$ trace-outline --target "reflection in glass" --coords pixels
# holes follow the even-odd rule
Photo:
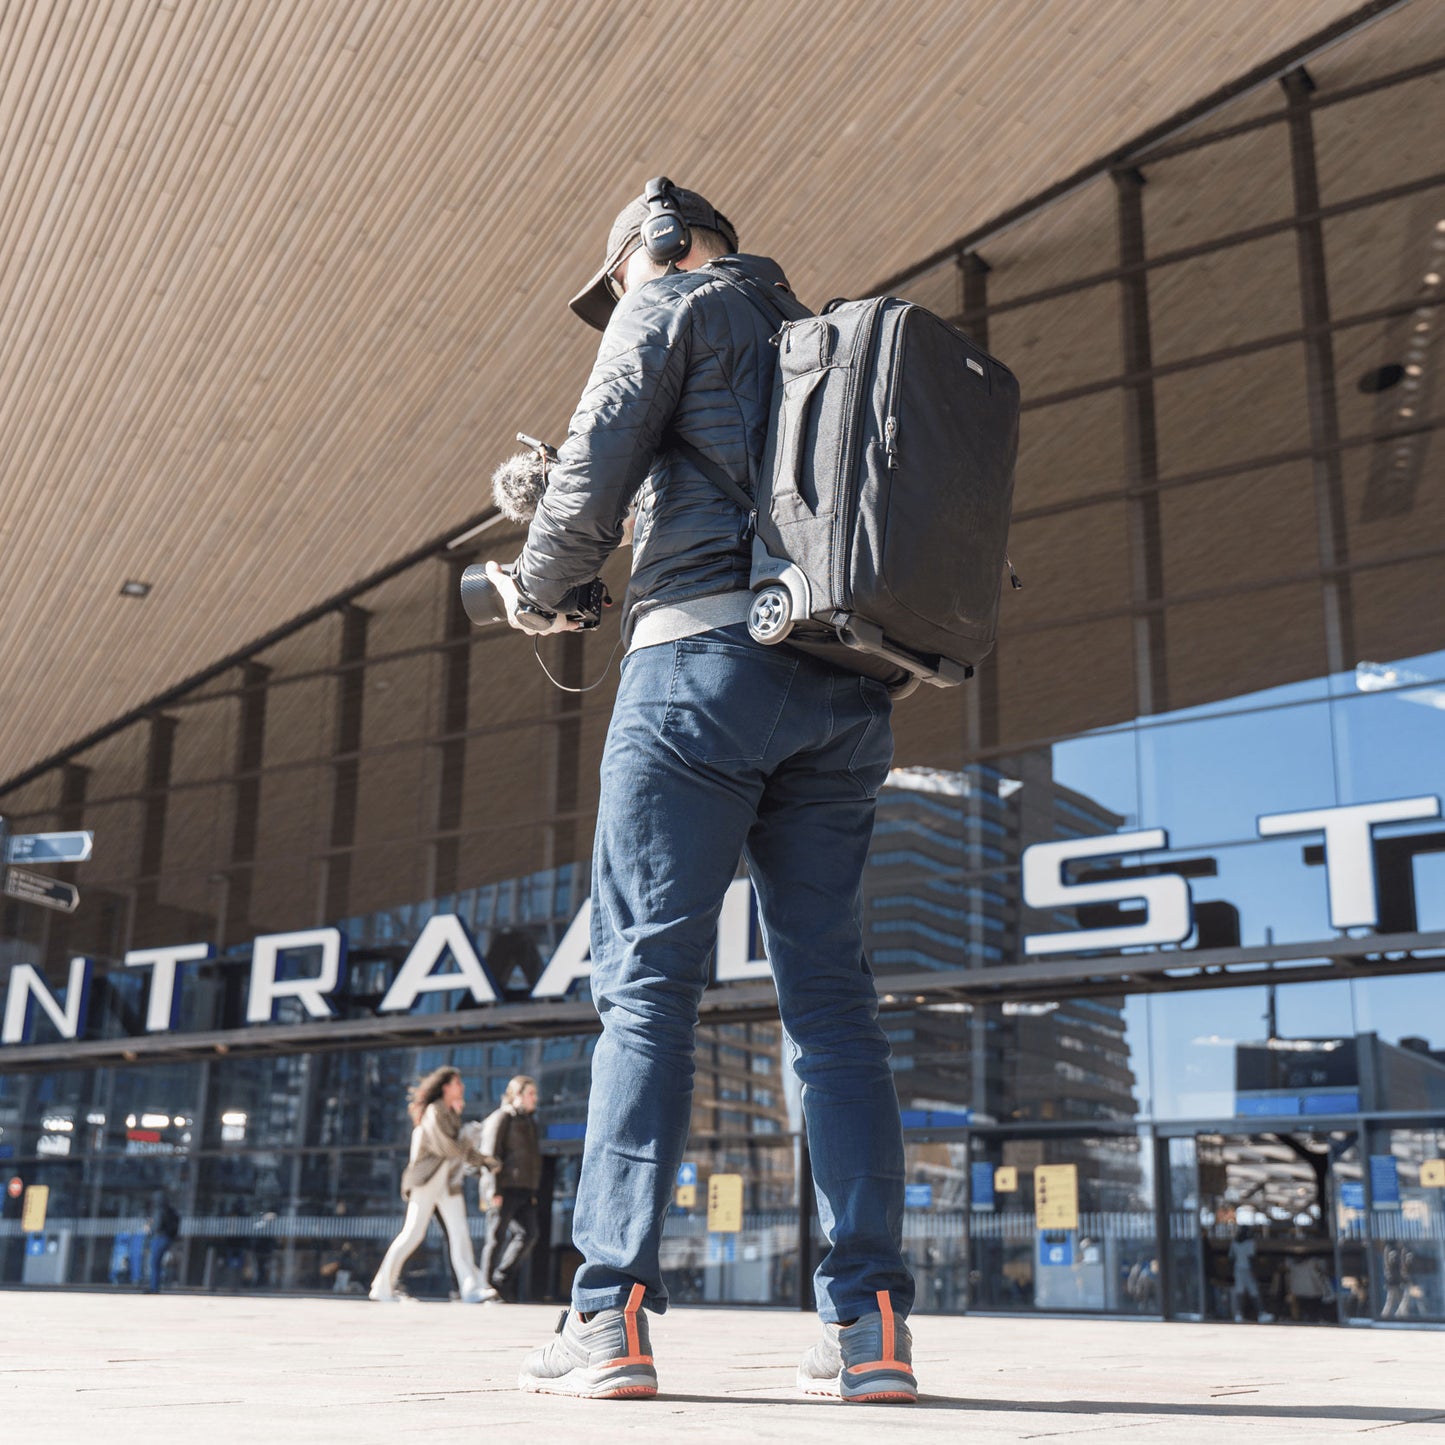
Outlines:
[[[975,1310],[1101,1312],[1155,1314],[1161,1309],[1159,1258],[1154,1229],[1152,1169],[1144,1142],[1138,1135],[1051,1136],[1007,1139],[975,1134],[970,1167],[970,1304]]]

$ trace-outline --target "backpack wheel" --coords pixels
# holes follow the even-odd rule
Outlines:
[[[793,599],[786,586],[774,584],[764,587],[755,594],[747,619],[748,632],[755,641],[767,645],[779,643],[789,635],[793,626]]]

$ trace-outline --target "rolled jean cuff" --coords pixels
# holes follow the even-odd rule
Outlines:
[[[614,1287],[586,1289],[573,1292],[572,1308],[579,1313],[592,1314],[603,1310],[624,1308],[631,1293],[631,1284]],[[665,1294],[655,1294],[649,1291],[644,1296],[643,1307],[652,1313],[661,1314],[667,1311],[667,1298]]]

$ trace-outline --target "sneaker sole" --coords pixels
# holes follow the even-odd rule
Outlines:
[[[802,1394],[843,1400],[849,1403],[917,1403],[917,1382],[900,1374],[880,1374],[850,1388],[844,1384],[841,1376],[818,1378],[806,1375],[800,1371],[796,1380],[796,1387]]]
[[[559,1377],[541,1377],[524,1374],[519,1376],[518,1385],[523,1392],[553,1394],[587,1399],[654,1398],[658,1390],[655,1374],[637,1370],[629,1370],[600,1375],[588,1370],[574,1370]]]

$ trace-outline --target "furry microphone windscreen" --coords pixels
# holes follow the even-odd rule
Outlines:
[[[506,518],[517,523],[531,522],[546,485],[546,472],[542,458],[537,452],[529,450],[518,454],[500,464],[493,474],[492,481],[495,505]]]

